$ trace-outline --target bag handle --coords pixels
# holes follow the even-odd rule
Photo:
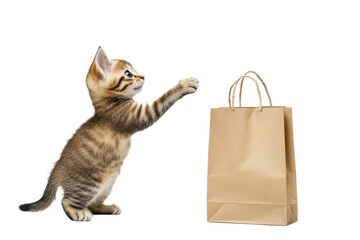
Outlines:
[[[272,107],[272,101],[266,85],[260,76],[254,71],[250,71],[246,72],[244,76],[246,76],[250,73],[252,73],[256,75],[257,77],[261,82],[262,83],[268,97],[270,107],[271,105]],[[241,100],[242,92],[243,82],[244,78],[241,82],[240,86],[239,101],[239,107],[241,107]]]
[[[254,71],[248,71],[242,76],[234,82],[230,88],[229,93],[228,99],[229,103],[229,107],[233,110],[235,109],[234,103],[235,95],[235,91],[238,83],[241,79],[239,98],[239,107],[241,107],[241,102],[242,92],[243,82],[245,78],[248,78],[255,82],[257,88],[259,99],[260,104],[259,109],[259,111],[262,111],[263,107],[262,104],[261,95],[257,81],[253,78],[247,75],[250,73],[252,73],[256,75],[263,85],[269,100],[269,105],[272,106],[272,101],[266,85],[260,76]],[[230,99],[232,95],[232,101]],[[231,93],[232,90],[232,94]]]
[[[234,112],[235,106],[234,108],[235,92],[236,88],[239,81],[241,80],[241,83],[243,83],[244,79],[247,78],[251,79],[256,85],[257,90],[259,98],[259,111],[261,112],[263,109],[262,105],[261,92],[260,93],[258,82],[253,78],[247,75],[243,75],[245,76],[242,76],[234,82],[230,88],[228,98],[229,102],[229,106]],[[230,102],[230,97],[232,97],[232,99]],[[232,90],[232,95],[231,93]]]

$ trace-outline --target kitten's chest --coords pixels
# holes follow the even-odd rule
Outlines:
[[[104,145],[106,146],[104,150],[108,154],[112,155],[115,160],[117,159],[118,160],[123,161],[124,159],[127,155],[130,148],[131,143],[130,139],[118,134],[115,134],[108,136],[103,139]]]
[[[123,135],[106,128],[99,128],[93,130],[93,136],[97,139],[98,143],[97,149],[100,154],[100,158],[106,164],[115,163],[121,165],[123,161],[127,155],[130,147],[131,142],[129,137]]]
[[[131,141],[130,138],[121,138],[120,136],[120,138],[116,140],[116,144],[114,149],[114,153],[118,156],[123,160],[127,155],[129,151],[131,145]]]

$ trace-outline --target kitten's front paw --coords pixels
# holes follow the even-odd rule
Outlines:
[[[188,79],[181,80],[178,84],[182,86],[182,90],[184,95],[188,94],[193,93],[198,89],[199,85],[199,81],[197,79],[193,78],[186,78]]]

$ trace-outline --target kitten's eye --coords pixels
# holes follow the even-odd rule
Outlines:
[[[130,71],[126,70],[124,75],[128,78],[132,78],[133,76],[133,75]]]

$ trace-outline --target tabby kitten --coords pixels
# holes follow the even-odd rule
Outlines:
[[[198,80],[190,78],[181,81],[155,101],[151,106],[147,104],[139,104],[132,99],[134,95],[140,92],[144,84],[144,76],[137,73],[129,62],[122,60],[109,60],[103,49],[99,47],[89,71],[86,80],[92,102],[95,109],[95,114],[77,130],[73,137],[69,140],[62,153],[60,158],[56,163],[51,173],[43,195],[37,202],[20,205],[21,211],[40,211],[46,209],[55,198],[57,189],[60,185],[64,191],[62,205],[66,214],[71,220],[80,221],[90,221],[93,214],[120,214],[120,208],[115,205],[103,205],[104,201],[110,193],[121,167],[130,147],[130,137],[135,133],[147,128],[156,122],[174,103],[185,95],[196,92],[198,85]]]

